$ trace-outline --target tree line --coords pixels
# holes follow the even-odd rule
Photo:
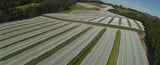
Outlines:
[[[122,6],[113,5],[114,8],[116,8],[108,11],[125,16],[133,19],[141,21],[145,27],[145,30],[146,34],[145,39],[144,39],[148,49],[147,52],[148,50],[148,57],[150,65],[159,65],[160,63],[160,20],[159,18],[151,17],[147,16],[140,12],[133,9],[127,8],[126,8]]]
[[[28,3],[32,3],[41,2],[43,0],[0,0],[0,10],[11,8],[17,6],[28,4]]]
[[[76,3],[76,0],[13,0],[15,1],[11,0],[1,0],[0,3],[0,23],[10,22],[11,21],[24,19],[34,17],[45,13],[56,12],[64,10],[70,9],[69,7]],[[41,3],[41,4],[37,6],[27,7],[25,9],[15,8],[18,6],[22,6],[27,4],[31,4],[34,3]]]

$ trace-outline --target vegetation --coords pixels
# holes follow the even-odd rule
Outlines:
[[[130,18],[141,21],[145,27],[145,29],[146,35],[144,39],[148,49],[148,57],[150,64],[151,65],[159,65],[160,63],[160,19],[158,18],[153,17],[144,15],[144,14],[138,11],[128,8],[127,8],[120,6],[112,5],[115,9],[110,10],[110,12],[116,13]]]
[[[28,8],[30,8],[34,6],[39,6],[43,4],[41,3],[32,3],[28,4],[15,7],[16,9],[20,9],[24,10]]]
[[[119,25],[123,24],[122,23],[122,18],[120,18],[119,21]]]
[[[45,1],[41,0],[17,0],[11,1],[13,0],[1,0],[0,3],[1,7],[0,5],[0,23],[3,23],[11,21],[24,19],[34,17],[44,13],[55,12],[57,12],[65,10],[69,10],[71,8],[69,7],[76,3],[76,0],[66,0],[68,1],[64,0],[43,0]]]
[[[107,65],[116,65],[117,60],[119,51],[120,40],[121,36],[120,38],[121,34],[121,31],[120,30],[118,31],[117,32],[114,43],[110,57],[108,61]]]
[[[71,9],[60,11],[60,13],[70,13],[75,10],[80,9],[89,9],[87,8],[77,4],[74,4],[76,5],[71,5],[73,6],[69,7]]]
[[[69,13],[78,8],[79,5],[75,4],[77,5],[72,5],[69,10],[65,10],[59,12],[61,13]]]
[[[105,3],[100,0],[76,0],[79,2],[85,2],[94,3],[98,3],[103,4]]]
[[[97,3],[87,3],[95,6],[97,6],[103,8],[104,8],[106,7],[101,4]]]
[[[19,6],[31,3],[38,3],[42,1],[43,0],[0,0],[0,10],[11,8],[18,6]]]
[[[129,19],[127,19],[128,23],[129,26],[132,27],[131,22],[130,23]]]

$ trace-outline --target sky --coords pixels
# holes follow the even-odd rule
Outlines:
[[[139,11],[148,13],[154,16],[156,16],[160,18],[160,0],[101,0],[104,2],[110,3],[118,5],[122,5],[122,6],[131,8]]]

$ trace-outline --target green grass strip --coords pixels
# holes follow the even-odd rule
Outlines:
[[[139,22],[136,22],[134,19],[134,21],[138,26],[141,30],[142,30],[141,26],[137,23]]]
[[[119,25],[123,24],[122,23],[122,18],[120,18],[119,21]]]
[[[78,5],[76,4],[77,5],[72,5],[69,10],[65,10],[58,12],[61,13],[66,13],[66,14],[70,13],[74,10],[76,10]]]
[[[122,31],[118,30],[116,35],[114,43],[111,54],[108,61],[107,65],[116,65],[119,52],[120,41],[121,37],[121,32]]]
[[[110,24],[113,20],[114,18],[113,18],[107,23]]]
[[[4,57],[0,59],[0,61],[3,61],[13,57],[17,55],[18,54],[30,49],[43,43],[46,41],[51,39],[64,33],[78,27],[78,26],[79,25],[75,26],[62,32],[52,36],[43,40],[36,43],[25,48],[19,50]],[[33,65],[35,65],[34,63]]]
[[[93,3],[88,3],[95,6],[97,6],[103,8],[107,7],[102,5],[103,4]]]
[[[39,6],[43,4],[44,3],[30,3],[28,4],[19,6],[15,7],[15,8],[24,10],[28,8],[34,7],[35,6]]]
[[[128,18],[127,21],[128,19],[128,24],[131,28],[132,26],[130,22]]]
[[[90,29],[92,28],[90,27],[88,27],[88,28],[82,31],[76,35],[69,39],[64,42],[56,47],[50,50],[36,58],[25,64],[26,65],[35,65],[47,58],[52,55],[57,51],[70,43],[82,35]]]
[[[91,51],[95,46],[97,43],[101,38],[105,32],[106,30],[106,28],[105,28],[101,30],[98,34],[86,47],[75,57],[66,65],[80,65],[80,64],[84,59]]]
[[[10,46],[19,43],[19,42],[32,38],[32,37],[35,37],[37,36],[45,33],[63,27],[63,26],[66,26],[69,25],[71,23],[65,24],[59,27],[41,33],[12,43],[14,43],[9,44],[2,47],[0,49],[2,49]],[[34,31],[34,30],[31,30],[31,31],[25,32],[25,33],[31,32],[31,31]],[[52,26],[54,24],[47,26],[47,27]],[[16,35],[10,37],[8,38],[15,37]],[[22,34],[24,34],[24,33],[19,34],[17,36]],[[42,27],[42,28],[46,28],[46,27]],[[36,29],[36,30],[39,30],[39,29]],[[6,39],[8,39],[7,37]],[[56,23],[55,23],[56,24]],[[41,29],[41,28],[40,28]]]

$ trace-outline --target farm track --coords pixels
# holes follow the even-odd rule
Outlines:
[[[127,30],[139,32],[145,32],[143,30],[132,28],[127,27],[123,26],[112,25],[108,24],[101,23],[89,22],[83,21],[69,20],[55,17],[44,15],[42,15],[42,16],[54,19],[62,20],[68,22],[80,23],[85,24],[94,25],[98,26],[109,27],[114,28]],[[118,23],[118,25],[119,25],[119,24]]]

